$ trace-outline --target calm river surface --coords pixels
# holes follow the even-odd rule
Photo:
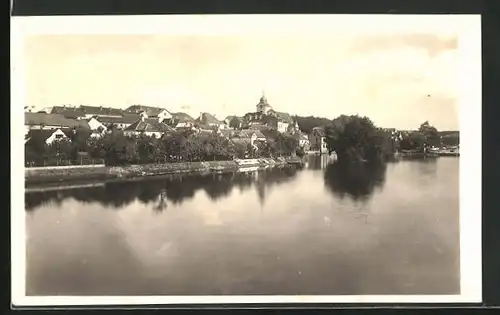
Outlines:
[[[141,295],[296,294],[328,295],[349,294],[456,294],[460,293],[459,262],[459,158],[446,158],[402,161],[382,167],[351,167],[329,166],[319,157],[312,157],[303,169],[270,169],[258,172],[167,178],[120,183],[111,183],[98,187],[26,193],[27,258],[26,285],[28,295]]]

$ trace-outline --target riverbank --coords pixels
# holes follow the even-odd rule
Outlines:
[[[25,185],[48,184],[53,184],[80,181],[93,181],[116,180],[165,175],[173,174],[192,173],[216,173],[237,171],[241,169],[267,167],[285,166],[289,164],[302,164],[301,158],[280,158],[276,159],[252,159],[225,161],[187,162],[119,166],[91,165],[83,166],[45,167],[25,168]]]

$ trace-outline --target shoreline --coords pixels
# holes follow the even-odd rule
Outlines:
[[[278,159],[252,159],[225,161],[191,162],[181,162],[161,164],[151,164],[116,166],[94,165],[85,166],[65,167],[43,167],[25,168],[25,188],[31,190],[43,186],[48,187],[58,185],[58,186],[69,185],[76,182],[90,183],[113,181],[120,181],[177,174],[205,174],[255,170],[272,167],[280,167],[291,165],[303,164],[302,158],[294,157],[296,158]]]

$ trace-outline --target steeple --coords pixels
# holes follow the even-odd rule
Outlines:
[[[262,92],[262,96],[260,100],[260,103],[268,105],[267,104],[267,99],[265,95],[265,91],[263,88]]]

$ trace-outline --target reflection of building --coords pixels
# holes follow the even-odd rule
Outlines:
[[[328,155],[308,155],[308,157],[307,164],[309,169],[316,170],[324,169],[327,167],[328,163]]]
[[[326,138],[326,133],[323,127],[316,127],[314,128],[313,128],[312,132],[309,136],[310,146],[310,150],[319,152],[322,154],[327,154],[328,150]]]

